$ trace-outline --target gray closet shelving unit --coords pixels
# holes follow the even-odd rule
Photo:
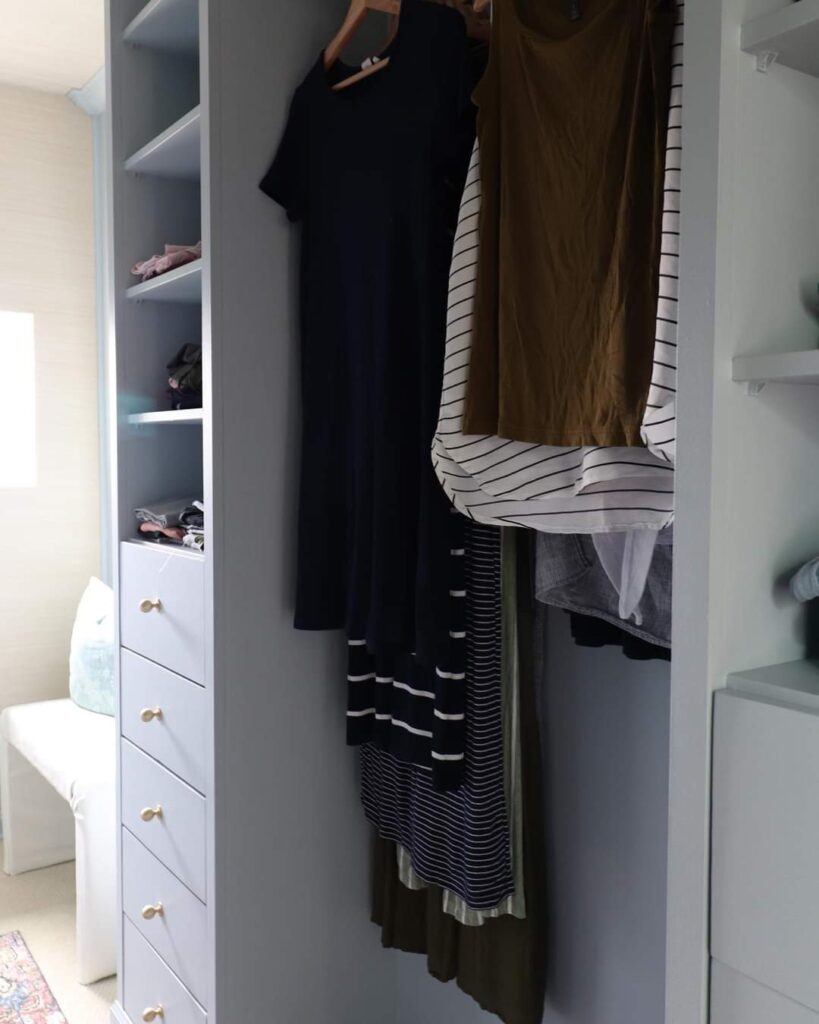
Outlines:
[[[347,1021],[380,1024],[394,1013],[394,958],[383,952],[366,913],[368,839],[343,734],[343,651],[336,637],[295,633],[290,606],[296,468],[295,239],[257,186],[277,143],[293,88],[343,14],[344,2],[248,0],[108,0],[108,117],[112,287],[108,311],[111,360],[116,587],[119,604],[119,758],[121,916],[119,997],[111,1013],[116,1024],[155,1019],[171,1024],[235,1024],[246,1021]],[[135,536],[133,509],[160,499],[196,495],[207,502],[207,549],[203,555],[141,542]],[[165,365],[184,343],[203,342],[205,395],[202,411],[169,412],[165,395]],[[203,259],[146,283],[135,282],[129,268],[168,242],[191,244],[203,239]]]

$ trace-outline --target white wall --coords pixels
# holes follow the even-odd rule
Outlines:
[[[0,706],[66,695],[68,646],[74,610],[88,576],[99,571],[99,490],[92,127],[89,118],[64,97],[0,85],[0,309],[34,314],[36,365],[37,435],[37,486],[25,490],[0,489]],[[1,437],[0,444],[14,443],[14,437]]]

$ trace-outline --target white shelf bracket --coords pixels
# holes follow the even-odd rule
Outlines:
[[[756,54],[756,70],[761,73],[767,73],[768,69],[775,63],[778,58],[778,52],[774,51],[762,51]]]
[[[759,396],[766,386],[766,381],[748,381],[745,386],[747,395],[751,397],[755,397]]]

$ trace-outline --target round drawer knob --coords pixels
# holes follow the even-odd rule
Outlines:
[[[142,1015],[142,1020],[148,1024],[158,1019],[164,1018],[164,1009],[161,1004],[155,1007],[146,1008]]]
[[[163,903],[159,902],[153,905],[148,905],[143,908],[142,913],[143,918],[147,920],[151,920],[158,916],[160,917],[164,916],[164,908]]]
[[[155,610],[159,611],[163,605],[159,598],[145,598],[139,602],[139,609],[141,613],[148,614]]]
[[[162,715],[162,710],[159,706],[154,708],[146,708],[141,711],[139,716],[142,722],[149,723],[156,719],[161,719]]]
[[[149,822],[157,818],[161,818],[163,813],[161,805],[157,805],[156,807],[146,807],[141,810],[140,816],[143,822]]]

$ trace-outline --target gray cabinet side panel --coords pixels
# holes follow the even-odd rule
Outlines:
[[[207,44],[203,59],[203,107],[210,126],[203,169],[203,195],[210,193],[202,221],[210,269],[204,300],[212,315],[212,334],[204,340],[213,365],[213,433],[206,441],[212,453],[214,665],[214,819],[216,1024],[245,1022],[363,1024],[390,1024],[394,1020],[393,955],[381,951],[378,933],[369,923],[369,836],[357,793],[356,754],[345,747],[345,676],[343,639],[337,634],[297,632],[292,628],[299,434],[296,230],[258,187],[278,144],[292,93],[342,19],[346,4],[321,0],[201,0]]]

